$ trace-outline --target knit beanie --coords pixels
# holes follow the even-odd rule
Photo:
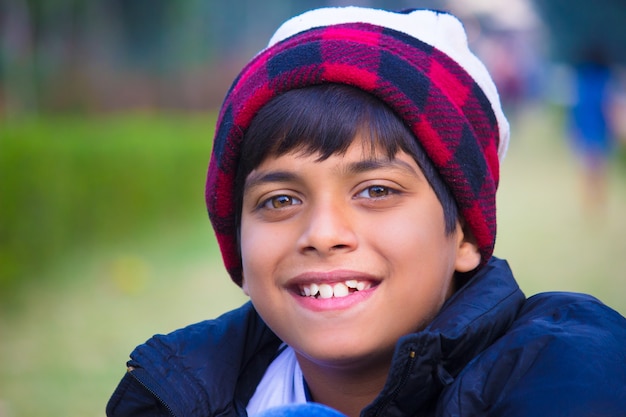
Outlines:
[[[272,99],[289,90],[326,83],[346,84],[368,92],[384,102],[404,121],[421,145],[455,198],[461,216],[475,237],[481,256],[481,267],[492,257],[496,233],[496,191],[499,179],[499,162],[506,152],[509,138],[509,125],[502,111],[497,91],[488,71],[468,47],[466,34],[460,21],[450,14],[429,10],[398,12],[356,7],[315,9],[286,21],[274,34],[267,47],[256,55],[242,70],[227,93],[218,117],[205,194],[208,211],[227,270],[234,282],[241,286],[242,276],[235,211],[234,183],[239,161],[242,138],[257,112]]]

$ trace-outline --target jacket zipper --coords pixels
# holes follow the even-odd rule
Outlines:
[[[403,373],[399,383],[393,391],[375,410],[373,414],[374,417],[378,417],[382,415],[383,410],[386,409],[389,404],[398,394],[400,390],[404,385],[413,368],[415,361],[417,355],[415,350],[411,349],[409,353],[409,357],[408,362]]]
[[[129,371],[130,375],[151,394],[164,406],[172,417],[176,417],[175,413],[173,411],[169,405],[157,394],[154,391],[154,390],[149,387],[139,378],[135,375],[133,371]]]

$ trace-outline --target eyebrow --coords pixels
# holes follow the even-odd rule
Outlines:
[[[245,182],[244,186],[244,190],[249,189],[261,184],[268,183],[283,183],[295,181],[297,179],[297,175],[295,173],[288,171],[279,171],[272,171],[264,173],[251,172]]]
[[[397,159],[382,159],[378,158],[376,159],[368,159],[349,164],[347,167],[346,172],[352,174],[356,174],[375,170],[385,168],[399,168],[403,170],[408,171],[414,175],[420,176],[418,172],[409,164],[404,161]]]
[[[348,164],[342,171],[350,175],[358,174],[385,168],[393,168],[407,171],[418,178],[423,178],[412,166],[404,161],[397,159],[367,159]],[[277,170],[264,173],[255,172],[251,172],[245,182],[244,190],[252,188],[264,183],[284,183],[297,181],[299,177],[296,172],[288,171]]]

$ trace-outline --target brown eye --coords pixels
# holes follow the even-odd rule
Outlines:
[[[357,195],[357,197],[370,199],[381,198],[388,196],[394,192],[388,187],[378,185],[374,185],[366,188]]]
[[[301,204],[300,200],[294,197],[286,195],[279,195],[270,198],[264,202],[263,207],[273,209],[278,209],[288,207],[294,205]]]
[[[389,190],[387,187],[379,186],[373,186],[368,188],[368,193],[369,197],[374,198],[387,196],[389,194]]]

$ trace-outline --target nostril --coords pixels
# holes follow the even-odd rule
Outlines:
[[[344,244],[338,244],[330,247],[327,251],[328,253],[335,252],[341,252],[342,250],[346,250],[350,248],[350,245]],[[316,247],[311,245],[312,246],[307,246],[303,248],[304,253],[305,252],[317,252],[320,250]]]

